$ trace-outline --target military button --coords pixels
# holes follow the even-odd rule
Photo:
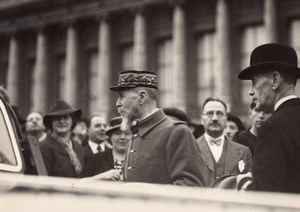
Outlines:
[[[138,134],[134,134],[133,136],[134,138],[138,137]]]
[[[130,166],[126,169],[130,170],[134,170],[135,169],[131,166]]]
[[[131,148],[130,153],[133,153],[137,151],[132,149]]]

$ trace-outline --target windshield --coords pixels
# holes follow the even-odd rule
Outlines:
[[[18,172],[22,170],[22,166],[20,153],[19,149],[12,125],[12,124],[5,106],[2,100],[0,102],[0,170],[15,172]]]

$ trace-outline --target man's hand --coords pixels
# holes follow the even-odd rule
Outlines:
[[[93,180],[109,180],[116,181],[120,180],[121,174],[120,176],[120,171],[113,169],[110,170],[102,173],[101,173],[92,177]]]
[[[79,181],[84,182],[92,180],[109,180],[116,181],[120,180],[121,174],[120,176],[120,171],[113,169],[107,171],[91,177],[89,177],[83,178]]]

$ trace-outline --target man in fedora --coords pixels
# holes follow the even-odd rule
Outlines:
[[[129,145],[126,158],[124,172],[124,181],[137,182],[199,186],[205,186],[204,177],[202,171],[202,161],[196,146],[194,138],[186,123],[179,121],[175,121],[165,115],[162,109],[157,108],[158,92],[158,77],[156,73],[145,71],[128,70],[119,73],[119,78],[118,85],[110,88],[111,90],[120,93],[116,103],[117,108],[122,118],[121,129],[124,130],[128,129],[133,121],[137,122],[135,129],[133,131],[133,139]]]
[[[265,111],[274,111],[268,120],[260,127],[257,137],[257,143],[252,172],[253,176],[252,183],[243,176],[238,176],[239,187],[247,188],[252,190],[296,193],[300,193],[300,100],[295,94],[296,80],[300,78],[300,70],[297,66],[297,55],[295,51],[292,47],[280,44],[271,43],[259,46],[253,50],[250,60],[250,66],[242,71],[239,75],[239,80],[252,80],[252,86],[249,93],[258,108],[262,108]]]
[[[79,143],[72,140],[71,135],[72,130],[75,126],[81,115],[81,110],[73,108],[66,102],[61,100],[57,100],[52,104],[48,113],[44,116],[43,120],[45,127],[51,131],[45,140],[40,143],[40,147],[41,151],[47,171],[49,176],[70,177],[80,177],[83,169],[84,161],[84,153]]]

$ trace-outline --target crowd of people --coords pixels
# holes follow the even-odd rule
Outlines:
[[[242,80],[251,80],[253,84],[249,93],[253,100],[249,110],[250,127],[246,129],[238,117],[228,112],[226,103],[222,99],[215,97],[209,97],[203,103],[201,111],[201,125],[197,126],[191,123],[186,113],[178,108],[159,108],[157,102],[159,96],[158,85],[158,76],[155,72],[136,70],[130,70],[119,72],[119,80],[117,85],[110,88],[119,95],[116,106],[120,116],[112,118],[108,124],[105,118],[100,114],[94,113],[87,119],[82,118],[80,109],[74,108],[65,101],[57,100],[51,106],[49,111],[44,115],[37,111],[32,112],[26,117],[25,130],[27,135],[34,136],[38,140],[44,163],[49,176],[81,178],[93,180],[107,180],[205,187],[214,187],[217,181],[227,176],[235,176],[236,185],[239,189],[259,191],[268,191],[300,193],[300,100],[295,94],[295,88],[297,80],[300,76],[300,70],[297,66],[297,54],[292,47],[280,44],[271,43],[259,46],[253,50],[250,60],[250,66],[240,72],[238,78]]]

